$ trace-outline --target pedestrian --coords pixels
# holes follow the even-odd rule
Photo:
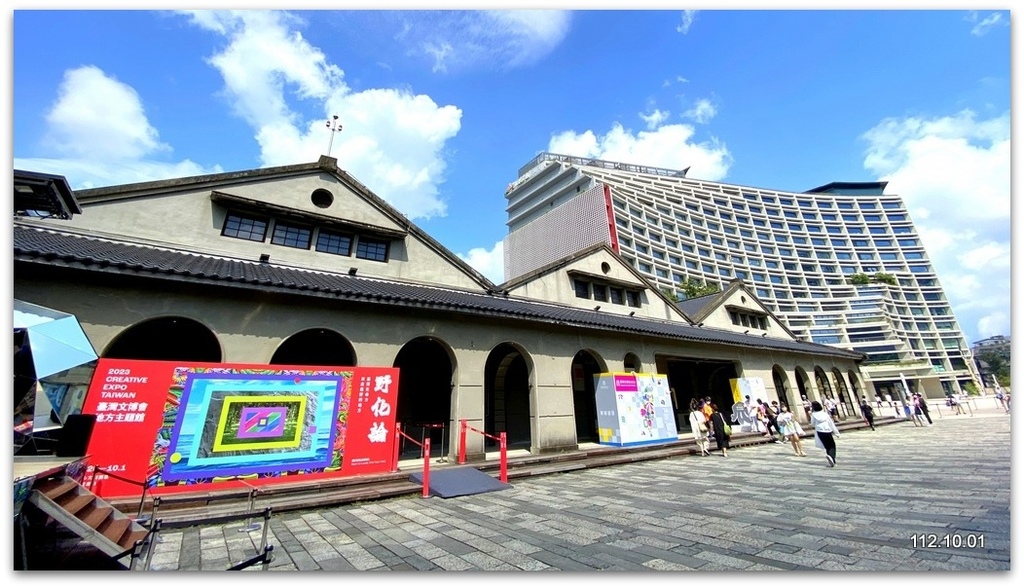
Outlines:
[[[915,394],[915,399],[916,405],[921,414],[927,421],[927,426],[933,426],[933,422],[930,416],[926,398],[919,394]]]
[[[1000,387],[996,392],[995,397],[999,403],[1002,408],[1007,409],[1007,403],[1005,395],[1002,389]]]
[[[874,420],[873,409],[868,402],[867,397],[862,397],[860,407],[864,418],[867,423],[874,432],[875,429],[874,424]]]
[[[813,401],[811,407],[811,415],[810,422],[815,430],[815,446],[826,451],[826,457],[829,467],[834,467],[836,463],[836,444],[835,439],[840,435],[839,431],[831,417],[823,408],[819,402]]]
[[[780,431],[784,438],[789,440],[794,451],[794,455],[801,456],[806,456],[802,448],[801,436],[804,432],[798,421],[789,410],[787,406],[783,405],[780,409],[776,421]]]
[[[696,399],[692,399],[690,405],[690,410],[689,419],[692,433],[698,447],[700,448],[702,457],[710,455],[708,448],[708,432],[707,421],[701,409],[701,403]]]
[[[802,403],[805,414],[806,419],[810,420],[811,408],[811,403],[808,399],[806,395],[802,395]]]
[[[893,405],[892,398],[891,394],[887,392],[885,395],[885,400],[889,408],[893,408]],[[897,410],[896,418],[897,416],[897,419],[899,415]]]
[[[712,408],[712,402],[710,396],[707,396],[703,399],[701,409],[705,417],[705,422],[710,422],[711,415],[713,411]]]
[[[722,457],[728,457],[727,451],[729,447],[731,434],[731,426],[727,421],[724,415],[718,411],[717,405],[711,403],[712,412],[711,419],[711,429],[712,433],[715,438],[717,447],[722,450]]]
[[[765,436],[771,438],[773,442],[778,442],[771,430],[774,429],[775,433],[779,433],[779,429],[776,422],[777,412],[777,405],[775,410],[767,403],[760,399],[757,400],[759,416],[765,429]]]
[[[882,401],[883,403],[882,397],[880,394],[876,393],[876,407],[879,409],[883,408],[882,407]]]
[[[824,401],[824,406],[833,420],[838,420],[838,410],[836,402],[830,397],[826,397]]]

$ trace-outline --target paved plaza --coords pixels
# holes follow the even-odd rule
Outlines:
[[[769,444],[733,449],[727,458],[687,456],[514,480],[511,489],[454,498],[405,497],[274,515],[266,535],[275,555],[268,571],[576,571],[761,571],[832,570],[855,571],[1008,571],[1010,567],[1011,442],[1010,417],[998,410],[966,416],[934,415],[933,427],[916,427],[907,422],[845,433],[838,439],[838,464],[832,469],[810,440],[804,440],[807,457],[794,456],[788,444]],[[264,530],[244,531],[242,523],[165,530],[154,548],[150,569],[169,571],[221,571],[256,554]]]

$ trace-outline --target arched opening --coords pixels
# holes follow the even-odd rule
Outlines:
[[[853,370],[848,370],[847,376],[850,382],[853,392],[854,397],[858,398],[864,395],[864,393],[857,376],[857,373]]]
[[[788,407],[792,411],[797,409],[801,405],[792,396],[792,391],[789,383],[789,379],[784,369],[780,366],[775,364],[772,369],[773,384],[780,402]]]
[[[814,375],[815,385],[822,397],[822,402],[823,406],[827,404],[823,401],[826,399],[830,399],[838,404],[835,394],[827,376],[823,369],[817,366],[814,369]]]
[[[846,416],[856,415],[859,412],[854,407],[859,405],[859,398],[852,397],[841,372],[838,368],[833,368],[832,373],[833,382],[837,395],[841,410],[845,411]]]
[[[177,316],[145,320],[126,329],[111,342],[102,356],[106,358],[195,362],[220,362],[222,357],[221,346],[216,336],[208,327],[193,319]]]
[[[631,372],[642,373],[642,365],[638,356],[631,352],[625,355],[623,362],[625,372]]]
[[[809,419],[810,414],[808,406],[813,399],[810,393],[811,384],[808,376],[805,370],[801,367],[797,366],[794,371],[796,379],[798,391],[800,395],[800,404],[803,409],[802,413],[806,421]],[[795,412],[794,414],[800,414]]]
[[[594,375],[607,372],[606,366],[597,356],[586,350],[581,350],[574,356],[571,366],[571,376],[573,396],[573,402],[577,443],[594,442],[599,441]]]
[[[397,354],[393,367],[399,368],[399,382],[396,415],[396,422],[401,424],[403,432],[422,443],[429,436],[431,443],[431,456],[444,456],[451,451],[452,427],[451,408],[452,402],[454,365],[450,351],[439,341],[426,337],[420,337],[407,342]],[[412,458],[422,455],[420,447],[400,437],[400,458]]]
[[[696,359],[658,355],[656,359],[659,372],[667,375],[675,409],[677,431],[681,432],[689,430],[688,416],[691,399],[703,399],[709,396],[723,413],[730,414],[733,403],[731,380],[738,377],[737,364],[731,361],[707,359]]]
[[[531,448],[531,412],[530,407],[531,367],[525,355],[516,345],[509,343],[501,343],[490,352],[485,367],[485,431],[493,435],[505,431],[507,448]],[[485,447],[497,447],[493,439],[486,438]]]
[[[321,328],[315,328],[302,331],[289,337],[281,343],[273,355],[269,363],[273,365],[347,366],[356,366],[356,360],[353,348],[346,338],[333,330]]]

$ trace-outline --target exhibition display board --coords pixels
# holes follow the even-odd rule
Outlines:
[[[599,443],[617,446],[631,446],[678,440],[677,431],[667,376],[659,374],[615,373],[595,374],[595,390],[598,419]]]
[[[85,399],[83,412],[97,416],[87,451],[90,466],[112,474],[96,473],[94,491],[103,497],[140,495],[141,487],[132,483],[145,481],[152,494],[197,490],[227,483],[255,485],[392,471],[399,370],[395,368],[295,366],[131,360],[101,358]]]

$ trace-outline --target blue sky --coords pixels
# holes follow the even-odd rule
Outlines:
[[[904,197],[968,341],[1010,332],[1010,186],[1011,32],[1009,11],[925,10],[713,10],[369,11],[226,12],[32,10],[29,4],[13,7],[12,140],[14,168],[65,175],[74,189],[313,161],[329,149],[341,166],[494,281],[503,281],[500,243],[506,233],[504,189],[522,165],[543,150],[667,168],[691,168],[687,177],[799,192],[833,181],[889,181],[887,192]],[[336,113],[344,128],[332,136],[325,122]]]

